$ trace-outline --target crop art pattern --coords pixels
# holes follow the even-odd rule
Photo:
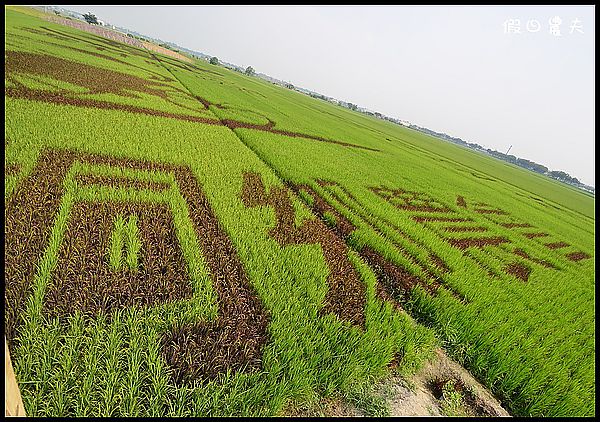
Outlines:
[[[268,316],[253,288],[231,241],[220,225],[196,177],[188,167],[104,156],[71,151],[43,150],[31,175],[25,178],[6,202],[5,221],[5,334],[11,345],[17,338],[21,315],[32,291],[38,263],[46,251],[65,195],[64,180],[74,164],[101,165],[124,169],[149,171],[173,176],[174,184],[136,180],[123,176],[118,177],[78,174],[73,178],[79,185],[139,189],[162,192],[166,189],[176,189],[185,201],[187,212],[203,257],[210,271],[213,289],[217,295],[218,315],[215,321],[200,321],[175,326],[163,333],[161,343],[163,356],[172,370],[173,381],[177,383],[214,379],[226,371],[254,370],[260,367],[263,346],[267,341]],[[46,294],[42,311],[45,315],[63,320],[78,311],[92,318],[101,313],[109,317],[115,310],[130,307],[155,307],[168,302],[189,300],[193,293],[186,264],[175,227],[171,208],[168,203],[91,200],[75,200],[70,206],[67,223]]]
[[[112,310],[132,306],[152,306],[172,301],[189,299],[192,295],[191,286],[188,279],[184,259],[177,240],[171,214],[166,204],[155,204],[82,201],[74,204],[71,210],[68,225],[60,251],[51,287],[44,301],[44,312],[51,316],[67,317],[78,310],[85,314],[95,315],[99,313],[111,314]],[[115,233],[114,224],[122,219],[127,220],[135,216],[138,235],[129,240],[127,233]],[[110,264],[111,238],[122,238],[122,245],[116,250],[118,254],[115,269]],[[139,242],[139,250],[134,250],[132,243]]]
[[[346,245],[319,220],[312,220],[306,221],[299,227],[295,227],[294,216],[294,209],[286,187],[272,187],[268,193],[259,174],[255,173],[245,173],[242,195],[242,200],[247,207],[264,206],[270,206],[274,208],[276,219],[276,226],[270,231],[270,235],[282,246],[293,244],[311,244],[316,243],[321,245],[324,257],[329,267],[329,274],[327,278],[328,288],[322,313],[332,313],[342,320],[364,329],[365,288],[357,271],[347,257],[348,250]]]
[[[465,298],[459,293],[443,282],[442,278],[438,275],[450,271],[441,258],[431,251],[429,253],[429,258],[437,270],[432,272],[431,268],[422,265],[409,255],[413,262],[421,268],[423,276],[415,275],[402,266],[395,263],[385,257],[378,251],[365,244],[360,250],[359,254],[375,272],[379,281],[376,287],[377,296],[382,300],[391,302],[394,306],[398,306],[398,300],[402,298],[415,286],[419,286],[429,294],[437,294],[438,290],[442,287],[462,303],[466,302]],[[325,221],[329,221],[333,231],[342,239],[349,239],[350,235],[356,230],[356,226],[347,218],[329,203],[311,187],[306,184],[291,184],[292,189],[303,198],[310,198],[309,203],[313,211]],[[316,183],[324,189],[338,189],[342,191],[348,200],[358,204],[357,200],[347,189],[335,182],[318,179]],[[369,215],[362,212],[359,207],[353,207],[349,204],[345,205],[355,211],[355,215],[379,234],[384,235],[373,223]],[[342,205],[345,201],[333,190],[328,191]],[[436,207],[431,203],[427,203],[425,207]]]
[[[163,74],[166,70],[162,66],[161,61],[186,71],[195,73],[202,72],[215,73],[190,64],[163,58],[159,60],[154,54],[120,43],[85,34],[76,36],[63,31],[43,27],[39,29],[23,28],[24,31],[44,36],[42,40],[30,38],[23,34],[17,40],[12,33],[7,39],[8,48],[5,52],[5,66],[6,78],[5,95],[14,98],[22,98],[56,104],[117,110],[213,125],[225,126],[231,129],[243,128],[283,135],[287,137],[302,138],[346,147],[378,152],[377,149],[311,134],[274,128],[275,123],[258,112],[228,104],[220,104],[190,93],[177,81]],[[46,45],[74,51],[79,55],[83,54],[105,63],[108,67],[97,66],[90,63],[83,63],[44,53],[28,51],[15,51],[10,48],[21,49],[24,39],[30,40],[33,44]],[[269,123],[258,124],[230,119],[219,119],[209,113],[210,107],[221,109],[232,109],[243,114],[259,115]],[[133,64],[130,57],[134,55],[139,62],[142,57],[144,64]],[[123,71],[111,69],[116,63]],[[77,43],[81,48],[73,46],[73,41]],[[156,67],[164,72],[158,72]]]
[[[547,260],[534,257],[521,248],[513,244],[508,237],[500,235],[484,235],[489,229],[477,223],[471,215],[478,214],[497,227],[496,233],[517,229],[526,231],[519,233],[524,237],[530,239],[549,236],[549,234],[540,232],[532,232],[533,226],[526,222],[515,221],[508,212],[483,202],[469,202],[459,194],[456,199],[456,209],[452,209],[436,200],[426,193],[405,191],[401,189],[394,189],[382,187],[370,187],[372,192],[400,210],[411,212],[410,218],[415,221],[431,228],[441,235],[442,239],[454,247],[463,251],[464,255],[474,259],[483,268],[487,270],[492,276],[496,274],[486,264],[471,253],[471,248],[498,247],[503,244],[517,259],[505,264],[503,271],[523,281],[527,281],[532,271],[531,263],[547,268],[558,270],[557,266]],[[572,251],[562,256],[567,259],[573,261],[590,258],[584,251]],[[565,242],[559,241],[543,244],[548,250],[561,249],[572,246]],[[459,233],[473,233],[473,235],[462,235],[458,237],[452,236]]]

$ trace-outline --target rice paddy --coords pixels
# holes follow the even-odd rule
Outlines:
[[[411,130],[367,116],[198,60],[187,60],[118,41],[5,7],[5,332],[27,416],[278,416],[291,403],[308,403],[337,394],[355,400],[359,392],[392,369],[406,375],[415,372],[440,346],[484,383],[512,414],[524,416],[593,416],[595,412],[595,229],[594,198],[541,176]]]

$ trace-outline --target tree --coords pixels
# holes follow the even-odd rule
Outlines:
[[[549,176],[562,181],[570,183],[574,183],[578,184],[581,182],[576,178],[571,177],[568,173],[561,171],[550,171],[548,174]]]
[[[254,76],[255,72],[255,70],[250,66],[248,66],[245,71],[245,74],[249,76]]]
[[[96,16],[90,12],[87,12],[89,13],[83,15],[83,16],[87,23],[92,24],[98,25],[99,23]]]
[[[210,64],[217,65],[219,64],[219,62],[218,58],[213,56],[210,60]]]

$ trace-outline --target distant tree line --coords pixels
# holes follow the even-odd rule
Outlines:
[[[576,178],[563,171],[550,171],[546,166],[523,158],[520,158],[510,154],[506,154],[492,149],[486,149],[475,143],[470,143],[466,142],[460,138],[452,136],[415,125],[410,125],[409,127],[447,141],[462,145],[476,150],[485,151],[490,155],[502,160],[519,166],[534,172],[539,173],[563,182],[580,186],[584,185]]]
[[[90,12],[86,14],[83,14],[83,17],[87,23],[97,25],[99,25],[99,23],[96,16]]]

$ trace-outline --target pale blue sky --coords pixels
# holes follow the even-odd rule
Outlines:
[[[587,184],[595,185],[595,123],[594,118],[595,64],[594,41],[595,29],[594,6],[225,6],[87,6],[61,6],[79,12],[91,11],[102,20],[246,67],[251,65],[258,71],[303,87],[395,117],[504,152],[512,145],[511,154],[543,164],[553,170],[563,170]],[[506,34],[504,24],[507,19],[520,19],[520,34]],[[550,34],[549,18],[561,17],[560,37]],[[539,32],[529,32],[526,23],[536,19],[540,24]],[[569,29],[577,18],[584,33]]]

